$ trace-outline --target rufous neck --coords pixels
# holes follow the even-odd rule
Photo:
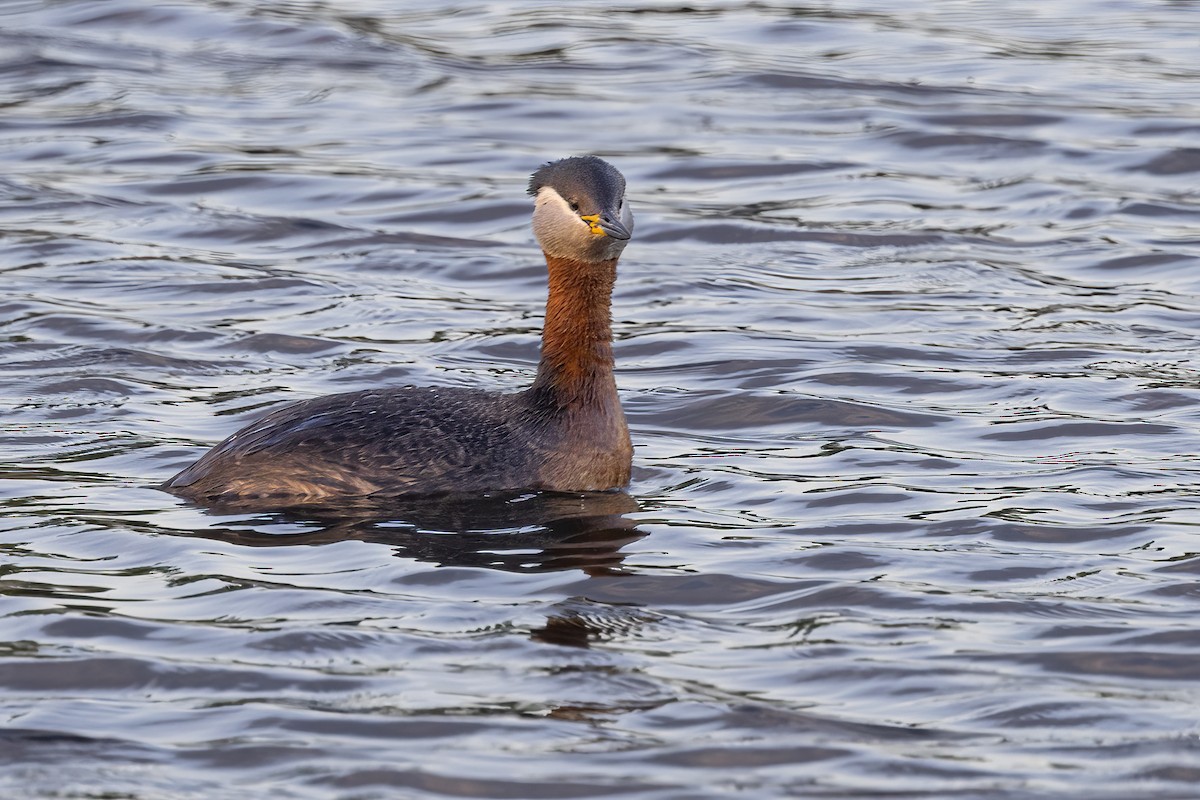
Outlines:
[[[542,341],[541,358],[533,390],[550,391],[561,405],[588,404],[607,401],[616,395],[611,342],[611,296],[616,274],[617,259],[598,262],[587,262],[547,255],[549,287]]]

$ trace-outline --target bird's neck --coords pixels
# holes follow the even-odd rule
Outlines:
[[[587,262],[547,255],[549,290],[542,339],[541,359],[532,391],[551,396],[557,405],[576,407],[608,404],[616,399],[611,340],[611,297],[616,275],[617,259],[599,262]]]

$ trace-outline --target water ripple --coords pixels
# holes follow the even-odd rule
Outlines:
[[[18,0],[1,8],[0,359],[7,379],[0,391],[0,611],[8,634],[0,645],[0,788],[24,797],[384,796],[679,796],[1188,798],[1195,794],[1196,574],[1197,306],[1195,37],[1186,4],[1068,0],[1037,4],[628,4],[618,7],[359,2],[355,4]],[[152,487],[239,425],[280,401],[383,384],[521,386],[532,377],[545,288],[522,191],[534,166],[573,151],[610,157],[628,177],[639,230],[621,266],[614,311],[619,378],[637,449],[630,494],[575,498],[534,494],[287,515],[193,508]]]

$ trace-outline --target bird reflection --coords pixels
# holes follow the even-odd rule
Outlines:
[[[267,513],[185,533],[247,546],[265,547],[326,544],[350,539],[393,546],[396,555],[445,566],[481,567],[512,572],[541,572],[578,569],[592,576],[619,574],[624,557],[620,549],[646,535],[625,515],[638,510],[637,501],[624,492],[576,493],[529,492],[516,494],[387,500],[383,502],[344,501],[335,507],[310,506]],[[238,513],[238,507],[211,507],[218,514]]]
[[[629,638],[637,630],[658,620],[657,615],[642,608],[599,603],[581,598],[572,598],[556,605],[552,612],[547,616],[545,625],[531,630],[531,638],[536,641],[567,647],[588,648],[595,642]]]

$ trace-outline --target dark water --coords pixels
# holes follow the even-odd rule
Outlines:
[[[27,798],[269,798],[1196,797],[1200,761],[1200,7],[1181,1],[624,4],[6,0],[0,9],[0,795]],[[637,450],[630,494],[588,499],[530,495],[330,517],[206,513],[148,487],[275,402],[390,383],[518,387],[532,376],[544,289],[523,182],[542,161],[581,151],[605,155],[627,174],[639,221],[614,299],[619,378]]]

